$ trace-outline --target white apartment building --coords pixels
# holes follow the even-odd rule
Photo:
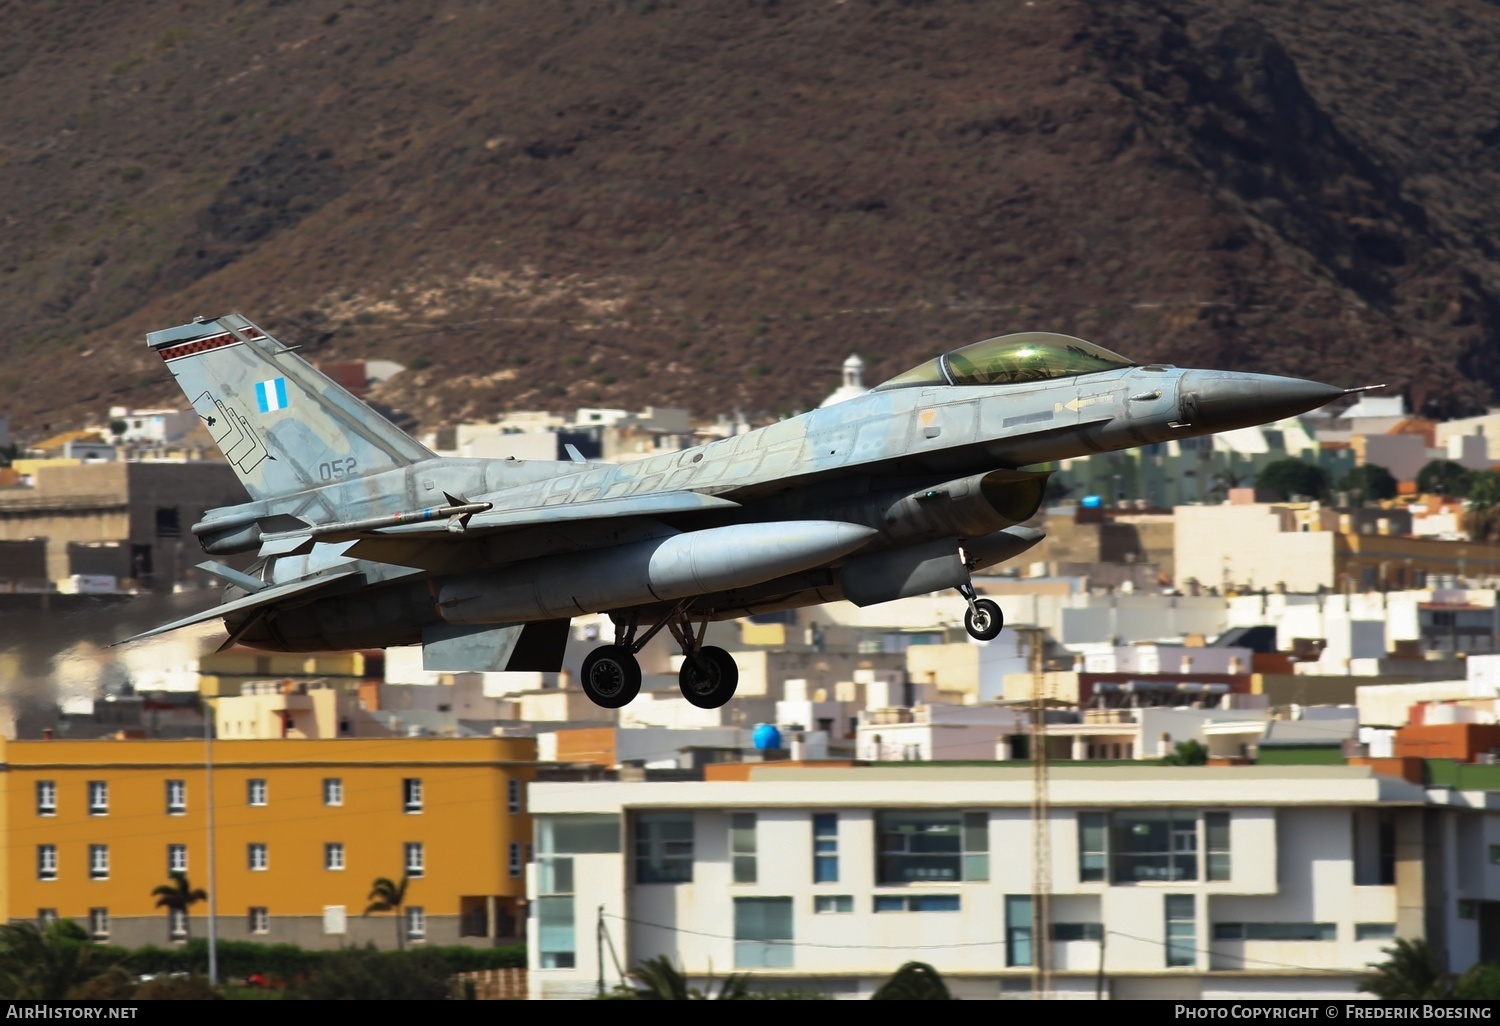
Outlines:
[[[1030,768],[929,766],[803,767],[768,765],[739,769],[746,779],[661,783],[538,783],[528,798],[536,824],[536,863],[528,868],[530,996],[583,998],[620,982],[619,970],[665,955],[696,981],[749,972],[753,986],[865,997],[907,959],[932,963],[959,998],[1029,996],[1042,935],[1054,997],[1127,998],[1359,998],[1358,983],[1395,937],[1427,937],[1451,969],[1465,969],[1500,944],[1500,797],[1424,788],[1359,766],[1053,767],[1045,832],[1050,880],[1047,922],[1034,920],[1032,782]]]

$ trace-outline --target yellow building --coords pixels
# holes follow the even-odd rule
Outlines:
[[[216,737],[226,739],[287,739],[314,740],[363,737],[386,737],[393,733],[361,708],[359,694],[322,683],[270,682],[246,682],[238,695],[221,695],[213,703]]]
[[[213,741],[216,932],[220,938],[327,948],[367,942],[394,947],[398,929],[412,942],[490,944],[509,942],[524,929],[519,912],[531,831],[524,792],[536,769],[533,738],[391,739]],[[196,904],[186,925],[156,908],[152,892],[181,868],[194,888],[209,888],[209,834],[204,741],[168,740],[0,741],[0,815],[6,843],[0,850],[0,921],[71,918],[103,940],[130,947],[205,936],[208,902]],[[409,877],[404,914],[363,914],[375,878],[402,879]]]

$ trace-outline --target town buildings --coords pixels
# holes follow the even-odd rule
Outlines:
[[[492,944],[513,939],[522,917],[523,873],[532,833],[525,789],[536,773],[532,739],[401,739],[212,742],[213,826],[208,819],[208,744],[199,740],[0,741],[3,782],[0,921],[75,920],[98,939],[129,947],[203,936],[209,903],[195,904],[185,920],[157,909],[151,891],[182,871],[195,887],[210,888],[220,938],[321,948],[373,942],[383,948],[406,942]],[[375,878],[403,879],[409,882],[402,914],[363,915]]]
[[[1039,962],[1049,967],[1044,992],[1054,997],[1349,999],[1394,937],[1425,937],[1453,967],[1500,956],[1500,869],[1487,854],[1500,850],[1500,808],[1484,793],[1422,786],[1360,766],[1053,767],[1049,803],[1038,821],[1030,767],[914,765],[839,768],[765,764],[712,767],[705,782],[537,784],[530,793],[537,834],[537,861],[528,874],[530,987],[533,997],[585,997],[620,980],[613,959],[600,966],[601,930],[623,966],[664,955],[697,980],[745,971],[756,987],[860,998],[911,957],[933,964],[960,998],[1032,996]]]

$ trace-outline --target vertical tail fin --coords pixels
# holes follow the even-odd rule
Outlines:
[[[292,493],[340,480],[362,477],[433,458],[432,453],[242,316],[231,315],[150,333],[146,342],[161,357],[253,499]]]

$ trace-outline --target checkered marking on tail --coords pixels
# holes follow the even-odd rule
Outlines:
[[[195,355],[212,350],[242,344],[242,340],[229,332],[215,336],[198,339],[162,348],[159,352],[164,361],[170,361],[184,357]]]
[[[255,387],[258,408],[261,413],[267,413],[282,410],[288,408],[288,397],[285,378],[279,377],[274,379],[258,382]]]

